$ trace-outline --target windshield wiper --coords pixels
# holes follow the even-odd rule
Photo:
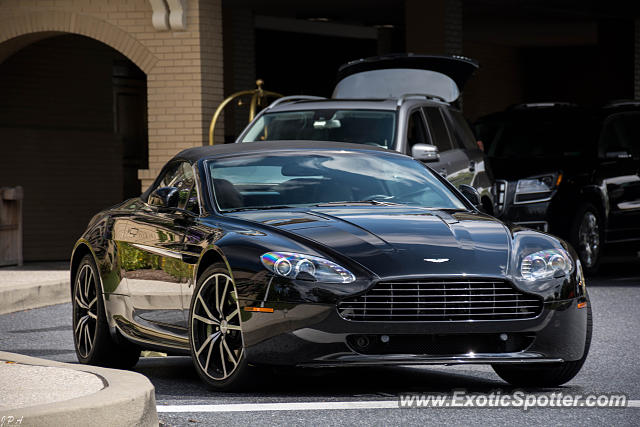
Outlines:
[[[391,202],[374,199],[366,199],[368,200],[350,201],[341,201],[327,202],[313,205],[318,207],[329,206],[339,206],[360,205],[369,205],[392,206],[398,206],[402,204]]]
[[[283,205],[276,205],[272,206],[252,207],[235,208],[231,209],[223,210],[223,213],[234,212],[246,211],[255,210],[264,210],[279,209],[294,208],[293,206]]]

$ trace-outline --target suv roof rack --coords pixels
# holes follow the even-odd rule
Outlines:
[[[578,105],[574,103],[568,102],[537,102],[533,103],[526,103],[516,104],[509,107],[509,109],[518,109],[530,108],[553,107],[577,107]]]
[[[396,105],[398,107],[400,107],[403,103],[405,101],[410,98],[412,98],[419,97],[428,99],[441,101],[442,102],[448,102],[443,98],[439,96],[425,93],[411,93],[407,94],[404,94],[397,98]]]
[[[292,96],[287,96],[279,98],[274,101],[265,108],[265,110],[270,109],[280,104],[287,102],[292,102],[300,100],[323,100],[328,99],[324,97],[305,95],[290,95]]]

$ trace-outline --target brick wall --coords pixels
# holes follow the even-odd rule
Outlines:
[[[117,49],[147,73],[149,136],[149,170],[138,171],[144,188],[149,185],[163,164],[173,155],[184,148],[202,145],[207,137],[208,118],[216,104],[222,100],[222,42],[220,0],[189,0],[185,2],[187,15],[185,31],[157,31],[152,24],[152,10],[148,0],[111,0],[107,1],[83,0],[4,0],[0,9],[0,59],[25,45],[21,41],[21,36],[32,37],[32,33],[67,32],[89,36]]]

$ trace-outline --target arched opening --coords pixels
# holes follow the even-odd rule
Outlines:
[[[15,46],[20,47],[0,64],[0,186],[21,185],[24,189],[23,219],[24,229],[23,255],[26,261],[68,259],[74,243],[95,213],[124,199],[140,194],[140,183],[137,177],[137,171],[148,167],[146,76],[133,62],[116,50],[94,39],[74,34],[49,33],[44,40],[29,34],[0,44],[0,49]],[[21,43],[19,38],[30,37],[29,44]]]

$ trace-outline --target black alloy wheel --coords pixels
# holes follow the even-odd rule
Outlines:
[[[190,348],[195,367],[201,378],[212,388],[228,390],[242,388],[248,380],[249,371],[244,354],[242,328],[240,316],[240,309],[236,296],[235,285],[224,264],[214,264],[206,269],[200,277],[191,303],[190,314]]]
[[[78,267],[75,276],[72,297],[74,346],[79,363],[122,369],[128,369],[134,366],[139,359],[140,349],[122,338],[116,341],[111,335],[107,320],[97,268],[91,255],[85,255]]]

